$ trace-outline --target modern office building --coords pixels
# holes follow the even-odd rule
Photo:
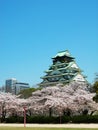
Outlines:
[[[57,84],[59,83],[66,84],[71,82],[72,81],[87,82],[86,79],[86,78],[83,74],[82,76],[82,72],[81,70],[78,66],[75,61],[75,58],[70,54],[68,50],[64,51],[62,51],[57,53],[52,59],[52,63],[53,62],[51,66],[50,66],[48,70],[45,71],[46,75],[40,78],[44,79],[43,80],[39,85],[42,87],[52,86]]]
[[[12,79],[7,79],[5,82],[5,92],[8,92],[14,94],[15,92],[14,93],[15,89],[15,85],[17,82],[18,81],[14,78],[10,78]]]
[[[16,95],[17,94],[22,90],[25,89],[30,88],[29,84],[27,83],[18,82],[15,78],[10,78],[12,79],[7,79],[5,83],[5,92],[8,92]]]
[[[20,93],[19,92],[25,89],[31,88],[30,87],[28,83],[17,82],[15,85],[15,93],[16,95]]]
[[[0,88],[0,92],[5,92],[5,86],[1,86]]]

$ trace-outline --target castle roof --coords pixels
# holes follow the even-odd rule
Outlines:
[[[54,59],[58,57],[63,57],[64,56],[72,58],[75,58],[73,57],[72,57],[68,50],[64,50],[66,51],[61,51],[57,53],[54,57],[51,58]]]

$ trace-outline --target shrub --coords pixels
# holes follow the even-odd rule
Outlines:
[[[81,115],[79,116],[71,116],[73,117],[67,116],[63,116],[59,117],[58,115],[58,117],[44,116],[27,116],[26,121],[28,123],[43,123],[41,124],[50,123],[55,123],[53,124],[60,123],[98,123],[98,115],[92,115],[94,116],[90,115]],[[14,117],[10,117],[5,119],[6,123],[23,123],[24,122],[24,118],[22,117],[12,116]]]
[[[72,118],[72,122],[75,123],[98,123],[98,116],[94,115],[95,116],[87,115],[83,115],[79,116],[73,116]]]

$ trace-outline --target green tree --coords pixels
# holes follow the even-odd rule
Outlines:
[[[22,90],[19,94],[18,94],[20,98],[25,98],[25,99],[31,96],[32,96],[32,92],[34,92],[38,90],[41,90],[40,86],[39,88],[31,88]]]
[[[98,73],[95,73],[95,79],[94,79],[96,83],[98,80]]]
[[[98,81],[96,81],[93,86],[93,87],[95,91],[97,95],[98,93]]]
[[[95,93],[96,91],[96,94],[93,98],[94,101],[98,103],[98,81],[96,81],[93,86],[94,90]]]
[[[94,80],[93,89],[96,94],[93,98],[94,101],[98,103],[98,73],[95,73],[95,79]]]

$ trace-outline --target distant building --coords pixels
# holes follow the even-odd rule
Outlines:
[[[14,78],[10,78],[12,79],[7,79],[5,82],[5,92],[9,92],[10,93],[15,94],[15,85],[17,82],[18,81]]]
[[[0,90],[1,92],[5,92],[5,86],[2,86],[1,88],[0,86]]]
[[[19,82],[14,78],[10,78],[12,79],[7,79],[5,83],[5,92],[8,92],[14,94],[18,94],[21,90],[25,89],[30,88],[30,87],[28,83],[23,83]]]
[[[15,84],[15,94],[17,94],[21,91],[25,89],[31,88],[30,87],[28,83],[24,83],[18,82]]]
[[[52,59],[53,63],[48,70],[45,71],[46,75],[40,78],[44,79],[43,80],[39,85],[42,87],[52,86],[57,84],[59,83],[66,84],[71,82],[72,81],[87,82],[85,78],[86,78],[86,77],[82,75],[82,71],[81,70],[78,66],[75,61],[75,58],[70,54],[68,50],[64,51],[62,51],[57,53]]]

